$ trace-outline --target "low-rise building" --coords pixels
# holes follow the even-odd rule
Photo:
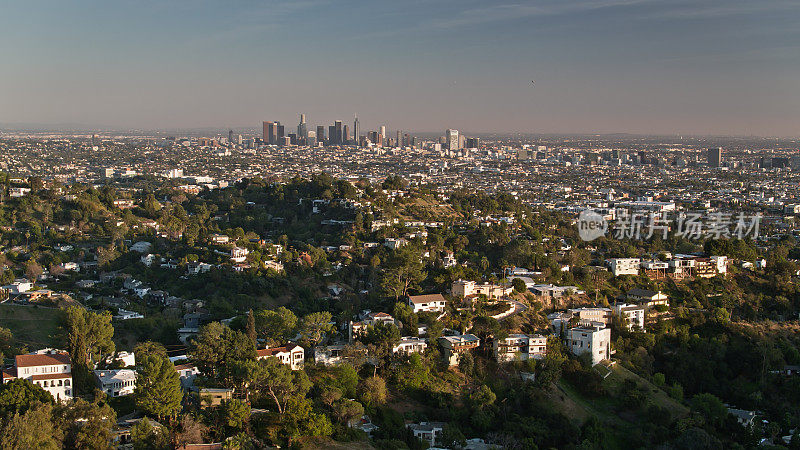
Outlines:
[[[135,388],[137,375],[134,370],[126,369],[119,369],[115,370],[95,370],[94,373],[98,388],[109,397],[116,397],[129,395],[133,393]]]
[[[48,348],[24,355],[15,356],[14,368],[8,371],[3,370],[3,384],[15,378],[26,379],[50,393],[56,401],[66,401],[73,398],[73,382],[71,372],[71,359],[67,352]]]
[[[435,446],[438,439],[441,439],[443,429],[446,424],[439,422],[422,422],[418,423],[410,423],[405,426],[410,429],[415,437],[426,442],[431,447]]]
[[[393,347],[393,353],[397,354],[398,353],[408,354],[417,353],[422,353],[426,350],[428,345],[426,339],[422,338],[412,337],[402,337],[399,343]]]
[[[465,335],[451,336],[444,336],[439,338],[438,341],[443,350],[443,356],[450,366],[457,366],[460,355],[473,349],[478,347],[480,344],[480,339],[476,336],[472,334],[463,334]]]
[[[641,259],[639,258],[612,258],[605,261],[614,276],[627,275],[638,275]]]
[[[293,343],[290,343],[284,346],[278,347],[261,349],[257,350],[257,359],[262,359],[270,357],[275,357],[279,359],[281,363],[289,366],[293,370],[298,370],[303,367],[305,355],[303,347]]]
[[[528,289],[534,294],[545,297],[554,298],[559,298],[565,295],[580,295],[586,293],[575,286],[556,286],[552,284],[535,284]]]
[[[530,359],[541,359],[546,355],[547,347],[547,337],[540,335],[518,334],[512,334],[503,339],[495,339],[493,342],[493,348],[495,359],[499,362],[522,361]]]
[[[610,328],[606,328],[601,324],[594,324],[592,325],[572,328],[567,331],[566,341],[567,345],[571,352],[577,356],[587,353],[591,354],[591,362],[593,366],[604,360],[610,359],[611,353],[611,332]]]
[[[661,305],[669,307],[668,296],[660,291],[655,291],[637,288],[631,288],[626,294],[627,300],[640,304],[649,308]]]
[[[314,359],[317,364],[321,364],[327,366],[332,366],[340,364],[342,360],[342,353],[345,347],[343,344],[333,344],[331,345],[314,347]]]
[[[465,298],[473,296],[484,295],[489,299],[494,299],[503,297],[509,295],[513,292],[513,287],[509,284],[475,283],[475,281],[461,280],[455,280],[451,286],[452,296]]]
[[[389,314],[381,312],[368,312],[363,314],[360,321],[350,321],[349,326],[349,339],[352,343],[352,340],[366,333],[368,327],[378,325],[376,324],[389,325],[396,325],[396,320]]]
[[[629,330],[639,330],[644,331],[645,327],[645,307],[641,305],[636,305],[624,303],[614,303],[611,308],[615,315],[617,315]]]
[[[408,296],[408,303],[413,309],[413,313],[426,312],[443,312],[447,303],[441,294],[427,294],[425,295]]]

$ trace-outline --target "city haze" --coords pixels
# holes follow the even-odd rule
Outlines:
[[[263,119],[295,124],[298,112],[306,112],[310,124],[327,124],[337,119],[350,123],[357,112],[365,130],[386,123],[390,129],[429,131],[453,127],[475,132],[598,133],[795,136],[800,118],[800,41],[800,4],[787,1],[657,1],[633,0],[502,2],[452,1],[416,2],[309,1],[291,2],[138,2],[122,4],[83,2],[27,2],[4,6],[0,44],[8,67],[0,76],[0,126],[7,128],[23,125],[159,129],[178,128],[257,128]]]

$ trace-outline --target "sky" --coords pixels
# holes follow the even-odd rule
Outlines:
[[[800,136],[800,2],[796,0],[538,0],[523,2],[460,0],[158,0],[51,0],[5,1],[0,11],[0,124],[65,124],[122,129],[224,128],[259,127],[262,120],[278,120],[292,128],[303,111],[311,126],[339,119],[349,123],[357,112],[363,131],[385,124],[390,130],[435,131],[453,128],[473,132],[678,134],[683,135]]]

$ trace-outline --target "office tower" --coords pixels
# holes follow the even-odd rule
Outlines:
[[[397,130],[396,133],[395,146],[398,147],[402,147],[402,139],[401,141],[402,132],[401,130]]]
[[[334,130],[335,136],[331,137],[331,140],[337,145],[343,144],[343,122],[340,120],[336,120],[334,123]]]
[[[285,137],[284,130],[284,126],[279,123],[281,122],[276,122],[277,126],[277,140],[279,143],[282,142],[284,137]]]
[[[307,128],[307,126],[305,114],[300,114],[300,123],[298,124],[297,131],[297,135],[299,140],[304,141],[308,133]]]
[[[459,134],[458,130],[451,129],[446,130],[445,138],[447,146],[449,150],[455,150],[459,149]]]
[[[325,127],[323,126],[317,126],[316,136],[317,140],[317,141],[321,142],[325,140]]]
[[[367,136],[368,139],[371,143],[376,144],[378,140],[378,132],[372,131],[368,131]]]
[[[311,147],[316,146],[317,141],[316,136],[316,132],[312,130],[313,131],[308,131],[308,134],[306,140],[306,145],[311,146]]]
[[[298,143],[298,135],[295,133],[289,133],[287,137],[289,138],[289,142],[293,145],[297,145]]]
[[[342,144],[349,144],[350,142],[349,126],[345,124],[343,127]]]
[[[465,148],[466,146],[466,137],[462,134],[460,134],[459,137],[458,144],[458,148],[461,149]]]
[[[241,134],[240,133],[237,137],[237,143],[238,145],[242,145],[243,143],[243,138]]]
[[[261,122],[264,127],[264,132],[261,138],[264,142],[265,144],[269,144],[269,135],[270,137],[269,131],[272,127],[272,122]]]
[[[355,115],[353,127],[353,139],[357,145],[359,143],[360,133],[360,124],[357,115]]]
[[[332,125],[328,127],[328,145],[336,145],[335,139],[336,131],[335,125]]]
[[[386,127],[385,125],[381,125],[379,131],[382,141],[382,142],[386,140]]]
[[[229,145],[233,144],[234,139],[232,138],[234,137],[233,130],[231,129],[229,129],[228,136],[228,141]]]
[[[721,156],[722,150],[721,146],[716,148],[711,148],[707,149],[707,157],[708,165],[715,168],[720,167],[721,163]]]

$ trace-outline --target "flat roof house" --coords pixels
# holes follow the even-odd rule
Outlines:
[[[443,349],[443,356],[450,366],[454,366],[458,364],[459,355],[477,347],[480,345],[480,339],[476,336],[472,334],[463,334],[465,335],[439,337],[438,341]]]

